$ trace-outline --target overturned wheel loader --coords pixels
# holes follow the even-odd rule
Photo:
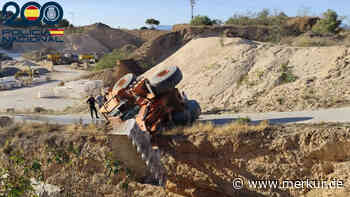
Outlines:
[[[128,74],[122,77],[115,85],[107,97],[107,102],[101,107],[100,112],[113,127],[112,136],[112,141],[115,157],[123,161],[134,172],[135,176],[142,181],[151,182],[157,181],[159,185],[164,185],[166,180],[166,173],[160,161],[160,153],[156,146],[151,146],[156,144],[156,136],[160,134],[163,130],[169,129],[177,125],[184,125],[193,123],[199,116],[201,112],[199,104],[193,100],[188,100],[184,92],[180,93],[176,86],[182,79],[182,74],[178,67],[174,66],[169,66],[154,74],[152,78],[148,79],[143,77],[137,77],[132,74]]]

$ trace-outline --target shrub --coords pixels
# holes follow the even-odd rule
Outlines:
[[[153,18],[149,18],[151,19],[147,19],[145,23],[145,24],[150,25],[151,29],[155,29],[155,26],[158,26],[160,23],[161,22]]]
[[[323,18],[320,20],[313,26],[312,31],[319,34],[323,34],[336,33],[342,21],[341,20],[337,20],[339,19],[338,14],[334,11],[329,9],[324,13],[323,14]]]
[[[46,112],[49,110],[44,109],[46,108],[40,107],[35,107],[33,110],[34,113],[39,113]]]
[[[199,15],[197,16],[192,19],[190,24],[193,25],[212,25],[213,23],[213,21],[207,16],[201,16]]]
[[[283,105],[285,101],[284,98],[281,97],[277,99],[277,102],[281,105]]]
[[[222,25],[223,23],[224,22],[219,19],[214,19],[213,21],[212,19],[212,24],[215,25]]]
[[[65,85],[64,81],[60,81],[58,85],[59,86],[61,87]]]
[[[280,77],[279,78],[280,84],[290,83],[295,81],[299,78],[298,77],[294,75],[288,66],[288,62],[286,63],[281,64],[281,69],[280,69],[282,73]]]
[[[287,71],[289,72],[283,72],[280,77],[280,81],[283,83],[290,83],[295,81],[299,78],[298,77],[294,75],[291,71]]]
[[[126,53],[119,50],[114,50],[114,51],[108,54],[104,55],[96,65],[95,70],[100,70],[108,68],[113,68],[116,64],[117,60],[119,60],[127,58],[127,54]]]
[[[239,117],[235,122],[235,123],[240,124],[247,124],[251,122],[251,119],[248,117]]]
[[[148,30],[148,28],[144,26],[143,26],[139,29],[142,30]]]
[[[311,47],[315,46],[319,47],[324,46],[329,46],[336,45],[337,43],[336,41],[331,39],[332,38],[324,37],[311,37],[303,36],[298,38],[294,41],[293,46],[304,47]]]
[[[267,25],[271,26],[276,25],[283,25],[287,21],[288,17],[284,12],[280,12],[273,15],[271,13],[269,9],[263,9],[263,10],[257,13],[236,14],[235,14],[226,21],[225,24],[232,25]]]

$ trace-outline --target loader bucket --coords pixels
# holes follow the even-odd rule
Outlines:
[[[130,119],[120,124],[113,124],[113,130],[109,134],[111,138],[112,144],[111,143],[114,158],[124,163],[132,172],[136,180],[148,183],[156,183],[160,186],[165,186],[166,178],[166,172],[160,160],[160,154],[159,150],[152,148],[151,141],[151,137],[149,133],[141,131],[137,124],[135,119]]]

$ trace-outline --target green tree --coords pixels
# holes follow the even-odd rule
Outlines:
[[[320,20],[313,26],[312,31],[316,33],[322,34],[335,33],[337,32],[339,27],[342,22],[342,20],[339,20],[339,18],[338,14],[334,11],[330,9],[327,10],[327,11],[323,13],[323,16],[321,20]]]
[[[265,8],[257,14],[257,18],[262,20],[266,20],[270,15],[270,10],[266,8]]]
[[[108,68],[112,68],[116,66],[117,59],[118,60],[126,59],[128,55],[124,52],[116,49],[109,53],[104,55],[99,61],[96,65],[95,70],[102,70]]]
[[[213,21],[207,16],[201,16],[199,15],[195,17],[191,20],[191,25],[212,25],[213,23]]]
[[[271,19],[270,10],[265,8],[266,9],[264,9],[261,11],[257,13],[257,17],[256,17],[258,24],[263,25],[270,25],[271,23]]]
[[[151,19],[147,19],[145,23],[150,26],[151,26],[151,29],[155,29],[155,26],[158,26],[160,23],[161,22],[153,18],[149,18]]]
[[[223,21],[219,19],[214,19],[213,21],[212,19],[212,24],[215,25],[219,25],[223,24]]]
[[[59,22],[58,26],[61,27],[69,27],[70,26],[70,22],[66,19],[63,19]]]
[[[275,25],[281,25],[285,24],[285,23],[288,19],[289,17],[283,12],[281,12],[271,18],[271,22]]]

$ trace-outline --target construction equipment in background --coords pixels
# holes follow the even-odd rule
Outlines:
[[[62,60],[61,55],[62,54],[57,53],[55,54],[48,54],[47,56],[47,60],[51,62],[52,62],[53,65],[60,65]]]
[[[83,63],[86,58],[89,63],[90,61],[90,55],[89,57],[84,55],[79,55],[71,53],[62,53],[64,54],[58,53],[54,53],[56,54],[48,54],[46,58],[48,61],[52,62],[53,65],[66,65],[74,63]]]
[[[199,104],[193,100],[188,100],[184,93],[180,93],[176,86],[182,79],[182,72],[175,66],[170,66],[156,73],[153,77],[149,79],[142,77],[137,78],[131,73],[124,76],[115,84],[112,90],[107,96],[107,102],[101,107],[100,111],[113,128],[112,134],[115,148],[120,151],[114,151],[117,157],[123,161],[136,172],[136,176],[140,178],[149,176],[145,170],[145,165],[153,178],[158,181],[159,185],[164,185],[166,180],[166,173],[160,161],[160,154],[158,149],[151,146],[156,143],[157,135],[164,130],[172,128],[177,125],[184,125],[193,123],[199,116],[201,112]],[[131,150],[132,146],[136,148],[138,155],[134,155],[135,151]]]
[[[79,59],[78,55],[71,53],[64,53],[62,56],[62,60],[63,64],[71,64],[77,62],[79,62]]]
[[[82,63],[96,63],[98,60],[97,54],[80,54],[79,57],[79,62]]]

